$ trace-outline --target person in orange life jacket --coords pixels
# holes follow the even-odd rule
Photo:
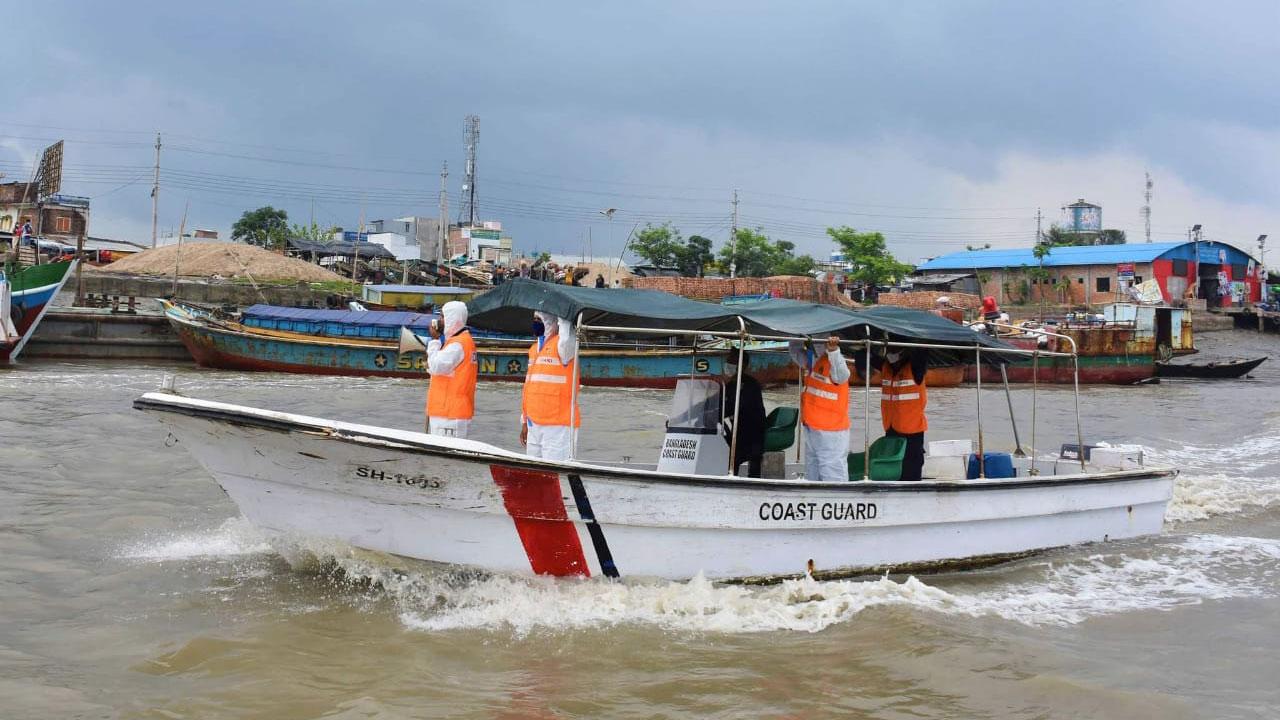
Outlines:
[[[882,422],[886,437],[902,437],[907,441],[900,481],[920,481],[924,459],[924,436],[928,426],[925,411],[927,404],[927,390],[925,380],[928,364],[928,352],[919,349],[906,352],[891,346],[881,359],[878,355],[873,357],[873,367],[878,361],[881,374],[881,406]],[[863,355],[855,359],[856,369],[861,377],[865,377]]]
[[[573,437],[581,423],[581,415],[573,388],[577,343],[571,321],[543,312],[535,312],[533,331],[538,340],[530,347],[527,372],[523,390],[520,440],[531,457],[552,460],[570,460]]]
[[[789,347],[792,360],[804,370],[803,391],[801,401],[801,420],[804,427],[805,477],[810,480],[831,481],[845,481],[849,479],[847,466],[848,436],[850,425],[848,402],[850,370],[839,348],[839,339],[832,335],[826,342],[823,352],[817,354],[808,342],[792,341]]]
[[[742,379],[740,409],[735,419],[737,368],[738,353],[731,350],[725,361],[725,372],[727,376],[724,392],[725,439],[733,448],[732,423],[736,421],[738,428],[736,451],[733,460],[734,474],[740,474],[740,466],[744,463],[748,465],[747,476],[755,478],[761,477],[766,429],[766,415],[761,386],[758,380],[748,374],[750,355],[743,353]]]
[[[427,345],[427,364],[430,377],[427,399],[428,432],[432,434],[466,438],[474,412],[474,400],[477,378],[477,365],[475,343],[466,328],[467,310],[465,303],[450,300],[442,308],[442,329],[433,322],[430,328],[431,338]]]

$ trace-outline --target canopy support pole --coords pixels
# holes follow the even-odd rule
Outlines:
[[[867,337],[865,353],[866,360],[864,371],[864,464],[863,481],[869,480],[869,417],[871,378],[872,374],[871,361],[871,331],[869,326],[865,326]]]
[[[981,361],[981,346],[975,346],[975,353],[976,358],[975,363],[977,371],[977,381],[976,386],[977,390],[976,399],[977,431],[978,440],[977,455],[979,475],[979,479],[985,479],[985,463],[984,440],[982,428],[981,415],[982,368]]]
[[[1015,442],[1015,448],[1014,456],[1021,458],[1026,456],[1026,452],[1022,449],[1012,401],[1007,372],[1005,365],[1002,363],[1000,366],[1001,375],[1010,414],[1010,418]]]
[[[735,475],[737,471],[736,452],[739,430],[739,425],[742,373],[742,365],[747,335],[745,321],[739,316],[740,330],[738,353],[738,360],[735,385],[735,396],[733,420],[733,425],[731,434],[729,468],[728,475]]]
[[[802,453],[805,434],[804,433],[803,399],[804,391],[804,378],[805,368],[802,366],[798,366],[797,431],[797,450],[796,463],[802,462]]]
[[[1036,466],[1036,430],[1038,379],[1038,364],[1039,356],[1037,352],[1033,357],[1033,379],[1031,441],[1031,464],[1030,475],[1034,476],[1039,474]]]
[[[576,430],[578,402],[578,391],[580,380],[580,351],[582,343],[583,331],[582,324],[583,312],[579,312],[575,322],[575,342],[573,362],[574,368],[571,392],[570,422],[569,426],[570,434],[570,460],[577,460],[578,433]]]
[[[1073,388],[1075,417],[1077,433],[1078,453],[1082,473],[1087,472],[1085,453],[1080,415],[1079,392],[1079,372],[1078,355],[1073,355]]]

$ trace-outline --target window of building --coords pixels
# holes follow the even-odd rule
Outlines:
[[[1078,277],[1077,280],[1078,284],[1084,285],[1084,278],[1082,277]]]
[[[1187,276],[1188,272],[1189,272],[1188,261],[1184,259],[1176,259],[1172,261],[1172,274],[1176,276],[1183,277]]]
[[[1111,292],[1111,278],[1107,277],[1100,277],[1096,279],[1096,291],[1102,293]]]
[[[55,232],[62,233],[71,233],[71,218],[67,217],[57,217],[55,220]]]
[[[1243,280],[1246,276],[1247,270],[1247,266],[1243,264],[1233,264],[1231,266],[1232,280],[1237,281]]]
[[[1136,276],[1136,274],[1133,280],[1133,284],[1136,285],[1140,284],[1144,281],[1142,276]]]

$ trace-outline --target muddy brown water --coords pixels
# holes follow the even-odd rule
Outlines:
[[[1158,537],[1059,550],[974,573],[742,587],[705,583],[562,581],[478,575],[305,539],[269,540],[245,522],[210,477],[150,419],[129,406],[170,371],[189,395],[404,428],[419,427],[424,388],[420,382],[217,372],[187,366],[35,361],[0,373],[0,718],[796,717],[1251,718],[1280,716],[1280,360],[1272,358],[1249,381],[1170,381],[1142,388],[1085,388],[1081,398],[1087,439],[1141,443],[1151,459],[1182,469],[1165,532]],[[586,389],[584,455],[643,456],[657,448],[668,393]],[[518,387],[483,385],[475,436],[514,447]],[[931,439],[972,436],[973,387],[931,393]],[[1036,442],[1043,450],[1073,439],[1071,393],[1047,387],[1040,394]],[[1200,345],[1233,354],[1280,353],[1280,339],[1237,332],[1203,336]],[[990,443],[1012,446],[1003,393],[983,391],[984,430]],[[1028,390],[1014,392],[1024,442],[1030,442]],[[854,402],[855,434],[861,433],[861,407]]]

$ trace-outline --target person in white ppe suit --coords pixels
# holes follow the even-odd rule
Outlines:
[[[530,347],[527,372],[523,391],[520,439],[530,456],[550,460],[567,460],[571,458],[574,437],[581,422],[581,414],[577,404],[576,377],[576,363],[577,341],[571,321],[543,312],[534,312],[534,333],[538,340]]]
[[[850,424],[848,402],[850,370],[840,351],[838,337],[831,336],[820,351],[800,341],[791,341],[789,348],[792,359],[804,372],[801,406],[801,421],[804,429],[805,479],[824,481],[845,481],[849,479],[847,461]]]
[[[474,415],[474,400],[477,378],[476,347],[466,325],[468,316],[466,304],[458,301],[449,301],[441,309],[441,327],[433,322],[430,329],[431,338],[427,345],[427,367],[431,377],[427,398],[428,433],[432,434],[466,438]]]

